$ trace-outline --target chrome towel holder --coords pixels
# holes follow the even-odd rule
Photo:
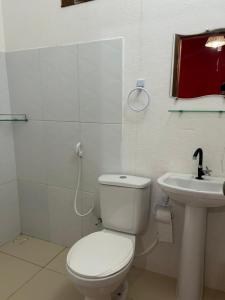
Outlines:
[[[145,87],[145,80],[141,79],[138,79],[136,84],[136,88],[133,89],[129,92],[127,100],[128,106],[130,109],[136,112],[140,112],[146,110],[150,103],[150,95],[148,91]],[[140,93],[144,93],[146,97],[145,98],[143,103],[137,102],[138,103],[133,103],[132,99],[132,95],[134,98],[134,94],[137,93],[137,97]]]

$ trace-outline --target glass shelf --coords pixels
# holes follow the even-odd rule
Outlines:
[[[8,121],[23,122],[27,122],[28,120],[27,115],[25,114],[0,114],[0,122],[4,121]]]
[[[225,113],[225,110],[184,110],[180,109],[180,110],[171,109],[167,111],[169,112],[184,113]]]

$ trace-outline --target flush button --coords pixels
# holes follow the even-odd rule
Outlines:
[[[120,176],[120,179],[126,179],[128,177],[126,176]]]

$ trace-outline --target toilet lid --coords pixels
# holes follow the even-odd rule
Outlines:
[[[93,278],[97,278],[106,277],[111,275],[119,271],[125,267],[130,261],[134,255],[135,245],[135,237],[131,235],[121,234],[116,232],[100,231],[89,235],[83,238],[76,243],[70,250],[67,257],[67,265],[72,272],[83,277]]]

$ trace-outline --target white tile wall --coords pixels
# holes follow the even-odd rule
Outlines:
[[[100,174],[107,173],[117,173],[121,171],[121,163],[120,156],[121,147],[120,149],[121,141],[121,124],[111,124],[89,123],[81,123],[81,137],[83,146],[85,150],[84,155],[83,165],[82,182],[82,188],[84,191],[95,192],[98,186],[97,183],[97,178]]]
[[[121,40],[107,40],[109,41],[86,43],[78,45],[79,53],[79,84],[80,106],[80,120],[83,122],[119,123],[121,123],[121,110],[122,88],[122,45]]]
[[[12,125],[4,122],[0,124],[0,145],[1,143],[0,150],[0,184],[2,184],[12,180],[16,180],[16,167],[14,149],[13,134]]]
[[[6,56],[7,62],[7,67],[8,79],[10,87],[10,96],[11,104],[13,112],[18,113],[25,113],[29,114],[29,117],[33,119],[42,119],[43,115],[42,100],[40,85],[41,83],[39,59],[39,50],[36,49],[28,51],[20,51],[9,53],[8,52]]]
[[[2,52],[0,52],[0,64],[1,68],[0,77],[0,90],[7,89],[8,85],[7,77],[6,66],[6,61],[5,54]]]
[[[0,185],[0,219],[1,223],[0,230],[0,244],[1,244],[14,238],[21,232],[20,226],[19,203],[18,199],[17,184],[16,180],[13,180],[13,181]]]
[[[15,151],[16,151],[17,176],[20,179],[32,180],[41,183],[46,183],[47,178],[46,171],[47,168],[46,163],[46,155],[45,132],[45,123],[43,122],[30,120],[28,123],[15,124],[14,127]]]
[[[11,123],[5,122],[0,122],[0,145],[1,143],[0,152],[0,220],[1,224],[0,229],[0,244],[15,237],[20,231],[19,205],[17,189],[16,176],[16,168],[13,135],[13,131]],[[6,69],[5,54],[0,52],[0,113],[7,114],[11,112],[9,97],[8,83]]]
[[[80,141],[79,123],[75,122],[45,122],[45,137],[46,153],[47,183],[50,185],[59,186],[67,188],[73,188],[77,174],[77,160],[75,154],[75,145]]]
[[[102,173],[121,172],[121,131],[122,99],[122,38],[112,40],[67,46],[12,52],[7,54],[8,76],[13,112],[26,113],[30,116],[29,123],[15,125],[14,130],[17,170],[19,182],[20,205],[22,220],[22,228],[24,233],[53,241],[67,246],[71,245],[83,235],[96,230],[96,224],[99,214],[97,177]],[[82,186],[79,195],[79,203],[81,211],[86,211],[90,207],[92,200],[96,202],[96,210],[92,215],[82,220],[73,212],[74,188],[77,177],[77,159],[75,155],[75,146],[78,141],[82,141],[84,156],[82,160]]]
[[[46,184],[40,184],[34,181],[22,180],[18,180],[19,195],[20,201],[20,207],[22,227],[22,233],[30,235],[42,239],[49,240],[50,235],[49,224],[49,218],[48,195],[48,188]]]
[[[0,100],[1,98],[0,105],[0,111],[3,113],[10,113],[11,109],[10,107],[9,94],[8,84],[6,68],[6,63],[5,54],[0,52]]]
[[[74,214],[73,208],[74,202],[74,190],[51,186],[48,186],[48,199],[49,211],[50,233],[50,240],[56,243],[61,244],[67,246],[71,246],[74,242],[81,238],[82,231],[82,227],[81,218],[76,218]]]
[[[82,236],[84,236],[97,230],[99,230],[101,225],[99,226],[97,225],[98,221],[95,216],[100,216],[100,210],[98,198],[98,193],[84,192],[82,191],[79,196],[78,203],[80,207],[80,212],[85,213],[93,207],[93,203],[95,205],[95,209],[94,210],[89,216],[82,219]]]
[[[43,101],[44,119],[49,120],[74,121],[79,121],[79,112],[78,89],[78,82],[77,73],[78,69],[77,60],[77,46],[65,46],[61,47],[46,48],[40,49],[40,61],[41,83],[41,93]]]
[[[0,104],[0,110],[2,113],[6,113],[7,114],[11,112],[11,109],[9,101],[1,101]],[[9,99],[9,93],[8,88],[6,89],[0,89],[0,99]]]

